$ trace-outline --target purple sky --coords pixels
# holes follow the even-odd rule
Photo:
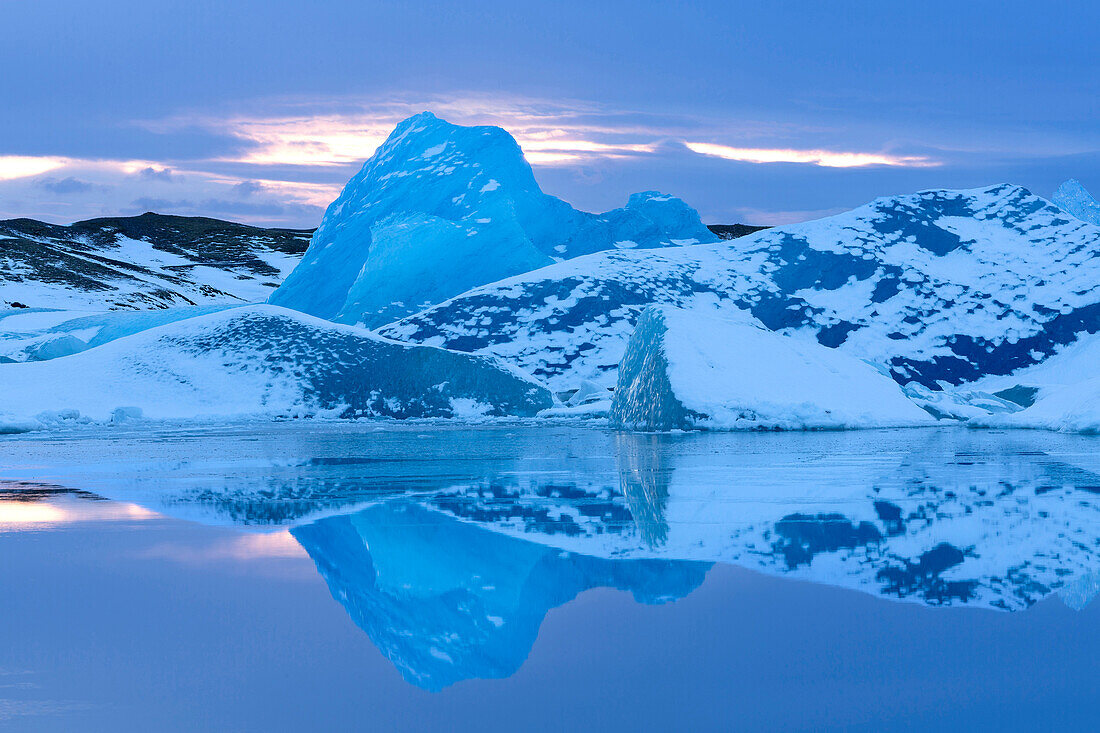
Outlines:
[[[58,222],[151,210],[288,226],[316,226],[326,205],[397,120],[425,108],[457,123],[500,124],[518,137],[544,189],[590,211],[620,206],[632,191],[658,189],[684,197],[710,222],[780,223],[815,218],[886,195],[934,187],[964,188],[1008,181],[1047,195],[1066,177],[1100,190],[1100,4],[1073,0],[1039,8],[1032,2],[911,3],[677,2],[442,3],[398,2],[263,2],[0,0],[0,99],[0,217],[28,216]]]

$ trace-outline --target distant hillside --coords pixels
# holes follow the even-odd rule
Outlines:
[[[181,305],[263,301],[295,266],[308,246],[312,230],[267,229],[200,217],[184,217],[146,213],[135,217],[99,218],[64,226],[27,219],[0,220],[0,307],[84,309],[146,309]]]

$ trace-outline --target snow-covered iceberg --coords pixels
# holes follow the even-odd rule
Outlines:
[[[378,326],[473,288],[565,259],[611,248],[648,248],[717,241],[693,209],[674,197],[648,192],[632,196],[626,207],[599,215],[577,211],[563,201],[542,192],[516,141],[503,128],[454,126],[425,111],[400,123],[329,207],[302,262],[270,298],[270,302],[339,322]]]
[[[393,342],[355,327],[338,325],[275,306],[262,305],[243,307],[184,320],[128,336],[74,355],[43,362],[0,365],[0,417],[46,421],[78,417],[97,421],[141,416],[154,419],[312,415],[407,418],[475,418],[487,416],[530,416],[551,405],[552,399],[546,388],[492,359]]]
[[[1077,179],[1070,179],[1061,184],[1052,197],[1052,201],[1064,211],[1081,220],[1094,225],[1100,225],[1100,204]]]
[[[1096,377],[1077,384],[1049,388],[1029,407],[1017,413],[991,418],[988,422],[995,425],[1048,429],[1069,432],[1100,433],[1100,377]]]
[[[723,318],[666,307],[651,307],[642,313],[620,364],[618,383],[609,415],[613,427],[651,431],[700,428],[717,429],[834,429],[918,425],[933,422],[929,415],[907,398],[892,379],[860,360],[812,341],[785,336],[768,330],[744,310]]]
[[[589,255],[481,287],[378,330],[388,337],[470,352],[498,355],[564,392],[587,380],[606,387],[615,384],[617,365],[642,309],[655,302],[691,310],[720,303],[747,309],[769,329],[795,333],[886,368],[898,383],[916,382],[932,390],[1018,370],[1041,361],[1082,333],[1100,332],[1100,228],[1075,219],[1019,186],[1002,185],[965,191],[936,190],[878,200],[850,212],[812,222],[769,229],[731,242],[639,252],[620,250]]]

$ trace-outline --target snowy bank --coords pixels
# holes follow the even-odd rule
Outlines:
[[[1063,346],[1043,361],[1005,376],[992,376],[974,383],[973,387],[1015,402],[1021,409],[1013,413],[980,417],[974,420],[975,424],[994,427],[1017,427],[1047,429],[1068,432],[1100,432],[1100,334],[1081,333],[1073,343]]]
[[[1041,388],[1033,404],[1020,412],[1007,415],[1000,415],[981,420],[981,424],[993,427],[1019,427],[1055,430],[1065,432],[1100,433],[1100,377],[1095,377],[1076,384]]]
[[[825,429],[890,427],[929,424],[935,421],[905,396],[896,382],[862,361],[811,341],[799,340],[768,331],[746,312],[735,312],[732,320],[666,307],[652,307],[643,312],[620,365],[619,378],[609,418],[614,427],[655,431],[698,428],[719,429]]]
[[[254,416],[305,416],[419,418],[473,418],[503,416],[531,416],[553,404],[551,394],[536,382],[491,359],[446,351],[439,348],[399,344],[354,327],[337,325],[281,308],[266,305],[243,307],[173,323],[119,339],[87,351],[49,361],[0,365],[0,422],[25,426],[31,418],[43,423],[76,416],[97,421],[133,417],[164,419]]]

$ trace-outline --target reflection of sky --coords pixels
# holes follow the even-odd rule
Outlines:
[[[589,4],[572,2],[518,7],[498,0],[467,11],[425,3],[325,3],[321,8],[283,1],[218,5],[123,1],[103,7],[67,0],[4,4],[0,91],[12,112],[0,118],[0,216],[32,215],[58,221],[150,209],[306,226],[316,224],[323,206],[398,118],[427,107],[457,122],[502,124],[515,132],[547,190],[591,211],[620,206],[631,191],[659,188],[685,197],[711,222],[799,220],[858,205],[873,197],[936,186],[969,187],[1011,180],[1045,195],[1068,176],[1100,189],[1100,130],[1095,123],[1100,48],[1093,42],[1100,11],[1095,3],[1075,0],[1033,12],[1034,4],[947,3],[790,6],[775,3]]]
[[[135,504],[110,502],[96,502],[76,499],[43,501],[0,500],[0,532],[18,532],[51,528],[76,523],[148,519],[158,516],[153,512]]]
[[[143,729],[323,729],[352,726],[392,730],[730,729],[816,729],[851,721],[850,729],[931,728],[947,714],[963,728],[1090,729],[1100,713],[1080,703],[1093,693],[1097,652],[1096,493],[1100,464],[1093,436],[960,430],[650,436],[575,427],[392,425],[362,422],[129,428],[18,435],[0,441],[0,631],[0,726],[113,730],[121,719]],[[945,542],[962,552],[947,569],[923,561]],[[975,585],[964,595],[941,594],[940,578]]]
[[[813,584],[788,581],[717,565],[700,588],[675,604],[639,605],[626,593],[595,589],[548,613],[526,663],[509,679],[462,682],[433,695],[408,684],[331,597],[308,559],[285,557],[195,564],[149,556],[150,546],[191,547],[197,552],[237,536],[235,530],[167,520],[69,524],[44,533],[0,535],[0,614],[0,669],[0,724],[41,730],[120,729],[194,730],[198,729],[269,730],[349,728],[375,730],[694,730],[765,729],[944,729],[948,720],[968,729],[1094,729],[1100,720],[1092,700],[1099,643],[1100,606],[1074,612],[1053,598],[1024,613],[929,609]]]

